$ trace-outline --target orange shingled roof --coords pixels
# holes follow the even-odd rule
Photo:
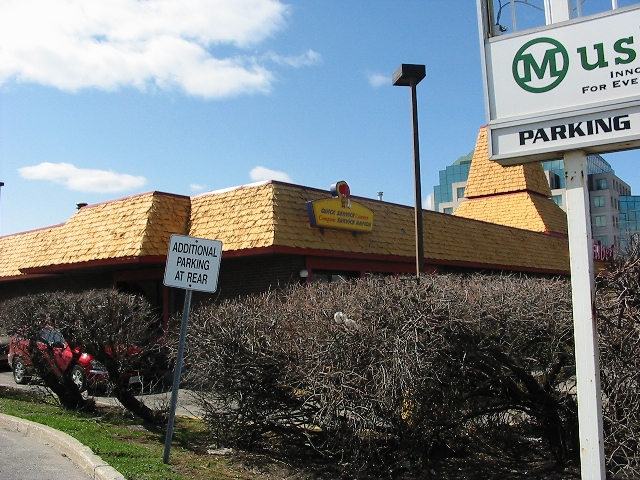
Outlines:
[[[479,132],[465,191],[465,197],[469,199],[503,193],[527,191],[549,197],[551,196],[551,191],[540,163],[531,163],[508,167],[504,167],[497,163],[489,160],[487,134],[486,127],[482,127]]]
[[[275,247],[387,256],[413,257],[415,253],[414,227],[413,208],[369,199],[353,198],[357,202],[374,211],[374,227],[371,233],[354,233],[338,230],[310,228],[305,202],[330,197],[330,192],[273,181],[256,187],[245,187],[217,194],[213,193],[192,199],[192,215],[190,235],[222,240],[224,252],[250,248]],[[423,211],[425,238],[425,261],[436,263],[462,263],[557,271],[569,271],[567,239],[427,211]]]
[[[465,191],[465,196],[468,200],[461,203],[455,211],[454,216],[490,222],[511,227],[539,232],[567,234],[567,222],[565,212],[550,199],[551,191],[540,163],[530,163],[523,165],[504,167],[497,163],[489,160],[486,128],[482,127],[479,132]]]
[[[21,270],[60,265],[70,265],[104,259],[137,258],[166,255],[170,235],[176,233],[221,240],[224,252],[236,252],[253,255],[262,251],[312,252],[317,253],[365,256],[404,261],[415,256],[413,208],[369,199],[352,198],[374,212],[374,227],[372,233],[356,233],[310,227],[305,202],[330,197],[330,192],[273,181],[257,185],[206,194],[191,198],[155,192],[82,208],[66,224],[41,230],[0,238],[0,278],[21,275]],[[568,272],[569,265],[566,239],[428,211],[423,211],[426,263],[553,272]]]
[[[170,233],[185,233],[190,211],[189,198],[157,192],[153,192],[81,208],[64,224],[57,226],[0,238],[0,277],[19,275],[21,269],[35,268],[57,265],[67,265],[98,260],[159,255],[166,255]]]

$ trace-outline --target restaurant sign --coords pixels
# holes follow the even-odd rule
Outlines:
[[[307,211],[311,227],[335,229],[359,232],[371,232],[373,229],[373,211],[362,205],[356,202],[351,200],[350,190],[348,185],[344,180],[331,185],[331,191],[333,198],[311,201],[307,201]]]
[[[603,153],[640,147],[640,48],[638,30],[640,23],[640,5],[550,24],[545,26],[503,35],[492,34],[490,0],[478,0],[489,139],[489,158],[506,166],[555,159],[565,151],[582,150],[588,153]]]

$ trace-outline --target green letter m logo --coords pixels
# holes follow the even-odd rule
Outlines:
[[[530,41],[523,45],[516,54],[513,60],[512,67],[513,76],[518,85],[525,90],[534,93],[543,93],[551,90],[561,83],[568,71],[569,63],[569,58],[566,50],[562,44],[555,40],[550,38],[542,37]],[[533,53],[537,53],[538,58],[541,56],[540,47],[534,48],[539,44],[549,44],[545,50],[542,57],[542,61],[538,63]],[[532,71],[538,79],[531,85],[533,79]],[[558,65],[558,55],[562,58],[561,65]]]

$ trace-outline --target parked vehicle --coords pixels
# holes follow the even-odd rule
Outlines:
[[[0,331],[0,365],[4,365],[8,363],[8,356],[10,340],[10,336],[1,330]]]
[[[51,326],[46,326],[39,333],[36,346],[43,354],[50,366],[57,375],[61,375],[71,368],[71,379],[78,387],[80,391],[86,390],[88,386],[94,386],[108,380],[108,375],[103,365],[97,360],[87,353],[83,352],[81,347],[71,348],[64,338],[60,330]],[[29,382],[34,373],[33,362],[29,353],[29,340],[15,334],[11,339],[9,347],[8,360],[13,372],[15,383],[24,384]],[[124,374],[130,384],[141,383],[141,371],[131,371]],[[129,353],[139,354],[144,357],[140,348],[134,347],[129,347]],[[74,356],[78,361],[71,367]],[[148,362],[152,362],[153,358],[147,358]]]

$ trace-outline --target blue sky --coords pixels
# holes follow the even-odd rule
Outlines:
[[[432,1],[426,0],[191,0],[182,3],[175,0],[0,0],[0,181],[4,182],[0,204],[0,234],[9,234],[65,222],[74,214],[76,202],[95,203],[153,190],[190,195],[271,178],[323,189],[340,180],[347,180],[354,195],[373,198],[382,190],[387,201],[413,206],[413,179],[410,89],[391,86],[391,75],[401,63],[425,63],[428,75],[418,86],[419,118],[423,197],[438,183],[438,171],[470,151],[485,120],[475,2],[471,0]],[[635,152],[605,155],[619,175],[634,188],[640,188]],[[605,0],[586,0],[584,8],[596,6]]]

